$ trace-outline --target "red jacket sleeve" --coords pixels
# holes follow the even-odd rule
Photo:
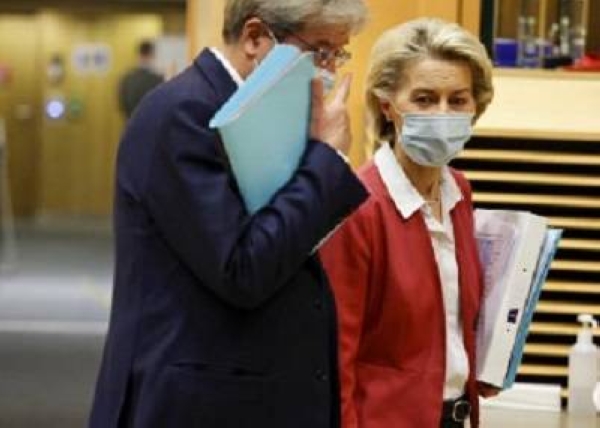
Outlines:
[[[354,399],[356,384],[356,359],[359,348],[366,307],[366,303],[369,285],[369,277],[371,254],[370,238],[364,208],[368,203],[362,206],[354,215],[350,216],[321,248],[320,253],[323,264],[334,292],[338,318],[341,396],[342,428],[358,428],[357,412]]]

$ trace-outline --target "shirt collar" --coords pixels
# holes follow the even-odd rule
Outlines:
[[[238,72],[227,58],[218,49],[213,47],[214,48],[210,48],[211,51],[227,71],[235,83],[240,87],[244,82],[244,81]]]
[[[449,167],[445,166],[442,168],[441,183],[441,193],[442,203],[443,208],[446,212],[450,212],[456,205],[459,202],[463,199],[462,193],[459,187],[451,173]]]
[[[404,219],[407,219],[424,206],[426,202],[409,180],[401,166],[398,162],[391,148],[388,143],[382,143],[381,147],[377,150],[374,157],[374,161],[386,188],[392,199],[397,209]],[[459,188],[451,174],[448,166],[442,167],[441,182],[441,196],[444,209],[450,211],[463,198]]]

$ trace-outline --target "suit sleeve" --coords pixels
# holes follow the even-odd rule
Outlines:
[[[365,204],[341,226],[321,248],[320,256],[334,292],[338,316],[340,372],[342,416],[342,428],[358,428],[358,422],[356,406],[354,398],[356,387],[356,361],[366,313],[371,266],[371,239],[365,219],[362,215],[362,211]]]
[[[260,305],[284,285],[306,260],[314,246],[366,198],[366,191],[348,165],[329,146],[317,141],[309,141],[299,168],[289,183],[277,193],[269,204],[252,216],[248,214],[239,193],[234,186],[216,133],[206,129],[197,118],[206,110],[201,103],[188,101],[186,105],[179,105],[162,129],[143,192],[148,211],[167,242],[201,282],[225,301],[234,306],[251,309]],[[265,153],[265,162],[270,161]]]

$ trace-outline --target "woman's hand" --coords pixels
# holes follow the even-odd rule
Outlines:
[[[478,392],[479,395],[484,398],[490,398],[498,395],[501,391],[501,389],[491,385],[481,382],[477,382]]]

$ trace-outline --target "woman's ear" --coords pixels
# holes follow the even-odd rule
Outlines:
[[[390,101],[384,98],[379,98],[378,100],[380,109],[383,115],[389,123],[390,122],[394,122],[394,112]]]

